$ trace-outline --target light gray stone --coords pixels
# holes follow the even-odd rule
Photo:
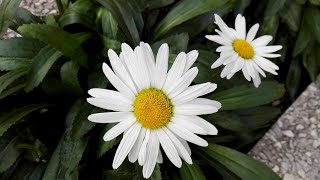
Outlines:
[[[286,111],[266,134],[249,153],[249,154],[263,162],[271,168],[285,180],[294,180],[298,179],[309,180],[320,180],[320,100],[320,76],[315,83],[310,84],[308,87]],[[263,152],[268,152],[268,154],[263,157],[259,157],[259,152]],[[260,146],[260,144],[265,144],[264,146]],[[280,128],[281,133],[278,132]],[[277,143],[280,142],[281,146]],[[279,171],[276,167],[279,167]]]

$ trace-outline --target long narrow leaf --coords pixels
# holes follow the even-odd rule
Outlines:
[[[39,85],[44,78],[51,67],[54,63],[56,61],[62,56],[62,53],[53,48],[49,46],[45,46],[33,59],[33,62],[30,70],[26,84],[25,90],[28,92],[32,90],[34,88]]]
[[[25,36],[40,40],[41,41],[46,43],[58,50],[62,52],[64,55],[69,57],[76,61],[80,64],[84,66],[88,65],[87,64],[86,59],[87,61],[87,55],[83,50],[79,41],[70,34],[67,32],[57,27],[47,25],[43,24],[31,24],[27,25],[24,25],[20,27],[19,27],[18,31]]]
[[[265,180],[280,180],[280,177],[276,174],[268,167],[260,162],[257,161],[246,155],[232,149],[222,146],[214,144],[209,144],[209,146],[205,148],[201,148],[200,154],[207,160],[209,164],[215,167],[216,164],[215,161],[221,164],[224,168],[229,170],[233,173],[238,176],[242,179],[249,180],[258,180],[256,179]]]
[[[158,37],[162,36],[169,31],[169,30],[178,25],[199,15],[203,14],[207,12],[217,10],[224,6],[226,3],[230,3],[229,1],[225,0],[185,0],[183,1],[182,1],[170,11],[167,15],[159,24],[156,28],[154,34],[154,40],[160,38]]]

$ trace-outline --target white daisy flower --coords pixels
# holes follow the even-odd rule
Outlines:
[[[177,167],[181,167],[182,163],[181,158],[188,163],[192,164],[191,155],[191,151],[187,141],[200,146],[208,146],[207,142],[195,134],[206,135],[217,135],[217,128],[197,115],[216,113],[221,106],[219,102],[212,100],[199,97],[209,93],[215,90],[217,85],[209,82],[190,86],[199,71],[196,67],[191,68],[199,53],[195,50],[188,53],[181,52],[176,58],[169,72],[168,67],[169,48],[167,44],[163,44],[160,48],[156,58],[148,44],[141,42],[140,45],[133,50],[126,44],[122,44],[122,51],[119,56],[112,50],[108,50],[108,54],[112,68],[112,70],[105,62],[102,67],[104,73],[109,81],[118,91],[94,88],[87,92],[93,97],[86,99],[89,103],[95,106],[115,112],[109,112],[93,114],[88,117],[90,121],[98,123],[118,123],[104,135],[103,139],[108,142],[123,133],[123,137],[116,152],[112,165],[114,169],[118,168],[123,162],[128,154],[129,162],[134,162],[138,160],[139,164],[143,166],[143,176],[149,179],[157,163],[163,162],[160,145],[171,162]]]
[[[206,38],[222,45],[215,50],[220,53],[220,57],[213,63],[211,67],[212,69],[222,65],[226,65],[221,73],[222,78],[226,77],[229,79],[237,72],[241,70],[245,78],[249,81],[253,80],[255,87],[257,87],[260,85],[261,81],[259,73],[264,77],[267,75],[263,72],[265,71],[269,72],[275,75],[277,75],[278,66],[266,58],[276,58],[282,56],[279,54],[274,54],[274,52],[279,50],[283,47],[281,45],[267,46],[268,43],[272,40],[272,36],[268,35],[265,35],[258,38],[254,39],[259,28],[259,24],[258,23],[253,26],[249,29],[248,33],[246,35],[246,22],[245,17],[239,14],[236,18],[235,23],[235,29],[229,28],[221,18],[221,17],[215,14],[215,22],[218,26],[220,30],[214,30],[220,35],[207,35]]]

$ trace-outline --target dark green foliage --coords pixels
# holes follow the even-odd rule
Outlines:
[[[199,50],[199,56],[194,66],[199,67],[199,74],[193,83],[217,82],[218,88],[206,97],[223,103],[220,112],[203,117],[219,128],[219,136],[204,136],[211,144],[206,148],[193,148],[193,165],[184,164],[180,170],[172,166],[164,154],[164,164],[157,165],[150,179],[219,179],[221,175],[225,179],[280,179],[270,169],[238,151],[246,152],[262,136],[282,111],[274,101],[280,102],[280,107],[288,107],[282,100],[289,97],[294,100],[310,81],[316,79],[320,69],[320,3],[316,0],[271,0],[263,1],[241,0],[75,0],[56,0],[60,14],[41,18],[31,14],[28,10],[18,7],[20,0],[3,0],[0,6],[0,36],[9,28],[20,33],[24,37],[0,40],[0,174],[0,179],[42,179],[46,180],[67,179],[143,179],[141,166],[126,161],[116,170],[112,169],[111,164],[121,136],[105,143],[101,137],[115,124],[95,124],[87,120],[88,115],[103,111],[86,103],[87,91],[91,88],[113,88],[104,75],[101,69],[102,62],[109,62],[107,55],[108,49],[113,49],[119,54],[122,41],[133,47],[143,41],[150,44],[155,54],[162,43],[168,43],[170,48],[170,64],[181,51]],[[258,35],[269,34],[274,37],[272,43],[282,45],[281,58],[271,59],[280,67],[279,76],[267,75],[258,89],[244,79],[241,73],[237,73],[232,79],[228,80],[219,78],[221,69],[211,70],[210,65],[220,56],[215,50],[216,44],[206,40],[204,36],[208,34],[215,34],[214,14],[220,14],[229,26],[233,27],[235,16],[240,12],[247,18],[247,28],[258,22],[261,26]],[[288,92],[285,96],[284,83]]]

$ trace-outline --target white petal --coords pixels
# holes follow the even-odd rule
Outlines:
[[[229,45],[230,43],[220,36],[218,35],[206,35],[205,37],[210,40],[215,42],[219,44],[225,45]]]
[[[278,66],[269,60],[265,58],[257,56],[255,56],[254,59],[254,61],[258,63],[258,62],[261,63],[257,65],[261,66],[259,65],[262,64],[263,64],[275,70],[278,70],[279,68]]]
[[[192,154],[189,144],[188,146],[188,142],[180,137],[181,136],[176,136],[176,137],[182,144],[187,151],[190,156]]]
[[[208,146],[208,142],[198,136],[182,127],[181,127],[176,124],[175,123],[169,122],[167,126],[173,133],[190,142],[197,145],[204,147]]]
[[[161,163],[159,164],[163,163],[163,157],[161,152],[160,149],[158,155],[157,159],[157,163]]]
[[[171,87],[167,89],[163,89],[168,95],[168,96],[170,99],[178,95],[186,89],[192,82],[197,75],[199,70],[198,69],[197,67],[194,67],[189,70],[178,80],[177,80],[176,84],[175,84]]]
[[[257,55],[268,58],[277,58],[281,56],[280,54],[276,54],[262,53],[257,53]]]
[[[172,66],[167,75],[167,77],[163,87],[163,89],[168,89],[174,85],[177,81],[183,75],[185,66],[186,64],[186,54],[184,52],[180,52],[182,53],[179,53],[174,62]]]
[[[232,56],[224,61],[223,65],[226,65],[236,61],[239,57],[238,53],[233,53]]]
[[[245,78],[249,81],[251,81],[251,78],[248,72],[247,67],[245,64],[242,69],[243,74]]]
[[[147,158],[145,163],[143,167],[143,176],[144,178],[148,178],[151,176],[156,164],[157,159],[159,150],[159,142],[158,138],[154,132],[151,132],[149,141],[147,145]]]
[[[217,52],[230,51],[234,50],[233,49],[233,47],[231,46],[221,46],[217,48],[216,51]]]
[[[240,39],[245,39],[246,37],[246,24],[245,17],[241,16],[243,15],[238,14],[235,21],[235,27],[236,31],[239,36]]]
[[[150,78],[151,75],[152,77],[152,74],[149,75],[149,70],[146,61],[150,61],[145,54],[143,49],[141,47],[137,47],[136,49],[137,61],[137,65],[139,68],[139,73],[141,80],[142,84],[140,85],[141,89],[149,88],[151,83]]]
[[[128,131],[124,136],[121,141],[116,152],[113,162],[112,166],[115,170],[116,169],[121,165],[131,149],[135,142],[139,134],[141,127],[142,126],[138,123],[135,123]]]
[[[109,110],[116,111],[125,111],[123,112],[133,111],[133,109],[132,105],[131,105],[126,102],[120,101],[116,98],[110,98],[106,99],[102,98],[87,98],[87,102],[97,107]]]
[[[134,117],[131,117],[127,119],[122,121],[121,122],[117,124],[113,127],[107,132],[105,133],[104,138],[103,136],[104,141],[109,141],[115,138],[132,126],[136,121]]]
[[[203,98],[197,98],[191,101],[189,102],[193,104],[208,105],[213,106],[217,108],[218,109],[222,108],[221,107],[221,103],[217,101],[209,99]]]
[[[99,98],[106,99],[108,101],[112,100],[126,102],[124,103],[132,104],[132,100],[129,99],[120,93],[120,92],[107,89],[95,88],[88,90],[88,94],[95,98]]]
[[[105,64],[104,62],[102,67],[105,75],[109,81],[115,88],[129,99],[134,99],[135,95],[130,89],[130,88],[123,83],[114,73],[106,63]]]
[[[165,43],[161,45],[158,51],[157,57],[156,60],[156,67],[157,71],[155,73],[155,87],[159,89],[161,89],[165,81],[167,74],[168,67],[169,49],[168,45]]]
[[[253,64],[254,69],[255,69],[264,77],[266,77],[266,75],[262,69],[253,61],[251,61],[252,66]]]
[[[255,77],[255,70],[250,62],[245,62],[244,66],[246,66],[248,71],[248,73],[252,78],[253,80]]]
[[[180,168],[182,166],[182,162],[174,145],[168,136],[164,131],[163,129],[159,129],[157,130],[156,131],[157,135],[159,139],[161,145],[164,151],[169,159],[175,166]]]
[[[219,15],[215,14],[214,17],[215,15],[215,23],[218,25],[220,29],[223,33],[228,34],[228,35],[234,37],[232,36],[234,33],[230,31],[230,29],[221,18]]]
[[[244,63],[245,60],[244,59],[240,57],[241,58],[236,59],[238,60],[236,61],[234,66],[232,70],[230,71],[233,73],[235,73],[242,69],[245,62]]]
[[[175,147],[176,148],[179,155],[179,156],[189,164],[192,164],[192,160],[190,156],[190,155],[187,150],[184,146],[170,130],[166,128],[163,128],[165,132],[173,143]]]
[[[259,74],[256,72],[255,71],[256,74],[254,79],[253,80],[254,85],[256,88],[261,84],[261,80]]]
[[[202,103],[204,102],[199,103],[198,100],[203,98],[197,98],[187,103],[179,105],[174,106],[174,111],[176,114],[187,115],[196,115],[211,114],[217,112],[221,105],[219,102],[211,100],[208,99],[207,101],[211,103]]]
[[[144,128],[142,128],[135,143],[132,148],[132,149],[129,153],[128,158],[130,162],[135,163],[133,162],[137,161],[140,150],[144,139],[146,134],[146,129]]]
[[[194,116],[187,116],[175,114],[171,119],[171,123],[172,122],[180,126],[184,127],[188,130],[193,133],[204,135],[206,135],[207,134],[207,130],[208,129],[204,128],[197,123],[193,117]]]
[[[109,49],[108,52],[108,56],[112,67],[115,73],[119,78],[134,94],[137,94],[137,89],[136,89],[134,84],[129,73],[125,67],[122,63],[120,59],[116,53],[111,49]]]
[[[180,104],[185,103],[192,100],[196,98],[212,92],[213,91],[217,88],[217,85],[209,82],[207,83],[199,84],[188,87],[185,91],[173,98],[171,100],[174,105],[176,105]]]
[[[233,68],[235,64],[235,62],[233,62],[225,66],[220,75],[221,78],[223,78],[230,74],[231,73],[233,73],[231,71]]]
[[[257,23],[258,24],[253,25],[248,32],[246,39],[247,42],[248,40],[249,44],[255,37],[259,28],[259,24]]]
[[[232,72],[228,74],[226,78],[228,79],[228,80],[232,78],[235,73]]]
[[[229,45],[231,45],[233,40],[234,40],[235,36],[235,34],[232,34],[220,31],[216,29],[215,30],[223,39],[227,41]]]
[[[143,142],[141,146],[140,151],[138,155],[138,161],[139,165],[142,165],[140,166],[144,165],[146,158],[146,152],[147,144],[149,140],[150,134],[150,129],[147,129],[146,132]]]
[[[224,57],[220,56],[211,66],[211,70],[212,69],[216,68],[222,65],[223,63],[228,57]]]
[[[256,47],[255,50],[257,52],[260,54],[268,53],[272,53],[281,49],[282,49],[282,46],[280,45],[277,45],[273,46],[266,46]]]
[[[207,134],[212,135],[216,135],[218,134],[218,130],[217,129],[214,125],[202,118],[198,116],[191,116],[194,122],[198,122],[198,125],[204,127],[202,128],[206,128],[207,132]]]
[[[189,70],[194,63],[198,57],[199,54],[197,50],[193,50],[188,53],[187,54],[187,59],[186,64],[184,69],[184,73]]]
[[[251,44],[253,47],[258,47],[267,45],[272,39],[272,36],[268,35],[263,35],[265,36],[262,36],[252,41]]]
[[[154,73],[156,70],[155,60],[154,55],[151,48],[149,44],[141,42],[140,45],[141,49],[142,47],[143,52],[145,55],[146,63],[149,74],[150,82],[151,86],[153,86],[154,87],[156,83],[155,80],[156,82],[155,76],[154,78]]]
[[[88,120],[92,122],[99,123],[111,123],[120,122],[124,120],[129,119],[134,114],[131,112],[106,112],[104,113],[98,113],[92,114],[88,116]]]

